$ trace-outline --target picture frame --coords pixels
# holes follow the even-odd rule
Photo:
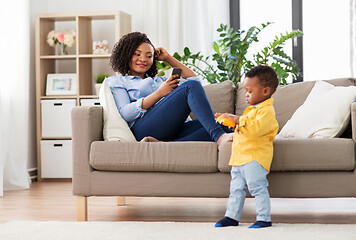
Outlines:
[[[72,74],[67,73],[63,74],[47,74],[46,89],[46,95],[75,95],[77,94],[78,84],[78,79],[77,74]]]

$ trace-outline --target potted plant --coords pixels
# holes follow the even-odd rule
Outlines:
[[[108,74],[104,73],[98,73],[98,74],[95,78],[95,89],[96,95],[99,95],[100,89],[102,83],[108,76]]]
[[[243,75],[253,67],[262,64],[270,65],[276,72],[279,78],[281,84],[287,84],[286,78],[290,76],[296,78],[300,76],[299,68],[294,60],[284,52],[282,47],[287,40],[302,36],[302,32],[298,30],[276,36],[272,42],[260,51],[254,54],[248,60],[248,53],[250,45],[254,42],[258,42],[258,34],[272,23],[268,22],[260,27],[252,26],[247,31],[243,30],[236,30],[229,28],[225,25],[221,24],[217,30],[220,34],[220,39],[212,44],[215,52],[212,56],[203,56],[200,52],[196,53],[192,53],[188,47],[184,48],[183,56],[175,52],[173,56],[178,60],[195,71],[199,75],[211,83],[222,82],[230,79],[236,86],[240,82]],[[168,67],[158,65],[158,68]],[[215,64],[211,63],[215,60]]]

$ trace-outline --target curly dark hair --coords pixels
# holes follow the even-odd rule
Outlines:
[[[248,78],[256,77],[259,79],[259,83],[264,87],[270,87],[271,89],[271,94],[273,94],[276,90],[278,86],[279,82],[278,77],[275,71],[272,67],[264,65],[259,65],[254,67],[246,73],[245,77],[250,77]]]
[[[155,49],[151,42],[148,38],[146,34],[138,32],[133,32],[123,36],[115,45],[112,52],[110,59],[110,64],[113,70],[122,74],[125,75],[130,73],[130,63],[133,55],[136,49],[143,43],[147,43],[151,45]],[[154,77],[157,73],[157,55],[155,51],[154,52],[153,64],[150,69],[146,72],[150,77]]]

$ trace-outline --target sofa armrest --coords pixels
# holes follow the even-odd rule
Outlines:
[[[352,137],[353,141],[356,142],[356,102],[353,102],[351,106],[351,121]]]
[[[99,141],[103,140],[102,134],[103,124],[103,108],[100,106],[82,106],[78,107],[74,107],[72,111],[72,141],[73,173],[73,194],[81,196],[90,196],[90,173],[93,169],[91,167],[89,163],[90,146],[93,141]]]

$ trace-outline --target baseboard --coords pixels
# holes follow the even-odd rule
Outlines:
[[[37,168],[32,168],[28,169],[28,172],[30,176],[31,182],[33,182],[37,181]]]

